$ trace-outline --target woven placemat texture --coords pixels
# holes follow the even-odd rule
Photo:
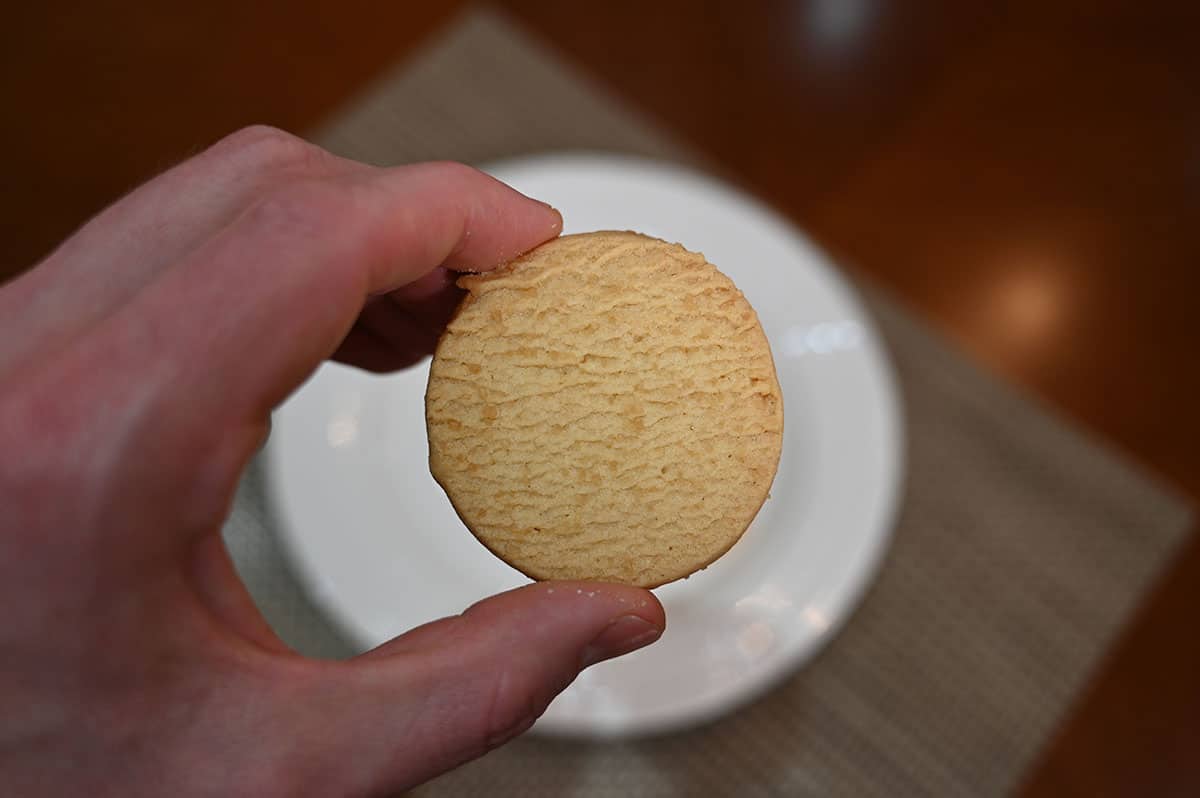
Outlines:
[[[425,786],[417,794],[465,796],[605,796],[1002,795],[1011,792],[1144,592],[1184,537],[1189,510],[1133,468],[1033,402],[970,364],[877,290],[862,288],[893,357],[904,399],[908,442],[908,478],[894,542],[876,583],[846,628],[807,668],[750,707],[705,728],[658,739],[606,744],[553,741],[528,736]],[[609,150],[697,164],[697,156],[495,13],[478,10],[463,17],[417,55],[383,77],[312,137],[340,154],[381,165],[436,158],[476,162],[545,150]],[[307,601],[280,555],[258,465],[246,477],[225,533],[232,555],[267,618],[293,647],[316,656],[343,656],[350,650]]]

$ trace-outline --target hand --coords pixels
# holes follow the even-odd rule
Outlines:
[[[230,564],[219,533],[242,470],[267,433],[270,411],[329,356],[377,371],[402,367],[429,353],[458,298],[453,271],[487,269],[559,234],[558,212],[460,164],[425,164],[382,170],[341,159],[279,131],[255,127],[238,133],[140,188],[94,219],[35,268],[0,289],[0,784],[12,795],[379,795],[401,790],[484,752],[526,729],[582,667],[655,641],[664,627],[663,609],[649,592],[612,585],[532,585],[483,601],[460,615],[425,625],[346,663],[308,660],[288,650],[262,621]]]

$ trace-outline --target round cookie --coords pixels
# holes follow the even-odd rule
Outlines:
[[[491,273],[463,276],[457,283],[468,292],[437,346],[425,395],[431,470],[465,524],[490,551],[534,579],[591,579],[652,587],[687,576],[715,561],[739,539],[767,497],[782,449],[782,399],[768,343],[754,311],[732,282],[704,259],[678,245],[630,232],[598,232],[557,238]]]

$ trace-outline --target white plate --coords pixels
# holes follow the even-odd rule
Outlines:
[[[756,201],[710,178],[671,166],[622,157],[563,155],[504,162],[487,171],[531,196],[550,202],[563,212],[567,231],[634,229],[700,250],[741,288],[758,312],[773,349],[785,402],[785,447],[772,495],[742,541],[706,571],[656,590],[667,610],[668,630],[659,642],[643,651],[589,669],[555,701],[534,729],[543,733],[614,736],[660,732],[709,720],[750,700],[788,675],[828,642],[862,595],[886,547],[902,473],[902,442],[897,399],[886,358],[866,312],[828,259],[783,219]],[[276,413],[268,454],[269,486],[284,523],[282,534],[291,560],[316,602],[336,625],[365,649],[433,618],[454,614],[480,598],[528,581],[488,552],[465,529],[429,473],[422,408],[428,365],[380,378],[328,364]]]

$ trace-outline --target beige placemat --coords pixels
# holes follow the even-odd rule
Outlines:
[[[909,437],[908,482],[895,540],[877,583],[845,630],[812,664],[771,695],[715,725],[676,736],[621,744],[581,744],[524,738],[421,789],[423,795],[536,796],[999,795],[1011,792],[1147,586],[1185,535],[1188,511],[1124,463],[953,352],[886,298],[868,289],[867,301],[893,354],[905,401]],[[553,149],[613,150],[694,162],[694,155],[531,39],[494,14],[476,11],[383,79],[314,137],[343,155],[383,164],[435,158],[474,161]],[[240,570],[272,623],[296,648],[315,655],[338,656],[348,650],[307,604],[279,558],[257,468],[244,483],[226,533]]]

